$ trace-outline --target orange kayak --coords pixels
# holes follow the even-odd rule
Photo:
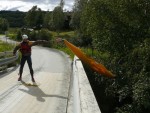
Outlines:
[[[69,48],[70,48],[71,51],[81,60],[85,63],[89,65],[92,69],[100,74],[104,75],[108,77],[116,77],[114,75],[101,64],[97,62],[93,59],[89,57],[80,50],[82,49],[80,49],[66,40],[64,40],[65,45]]]

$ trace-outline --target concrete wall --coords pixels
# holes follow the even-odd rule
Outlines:
[[[73,63],[73,73],[71,79],[71,83],[69,97],[68,107],[67,112],[70,113],[101,113],[100,109],[98,105],[95,97],[91,87],[89,81],[85,72],[82,64],[80,60],[75,56]]]

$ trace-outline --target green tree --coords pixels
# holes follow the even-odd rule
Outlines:
[[[22,41],[22,34],[21,30],[18,30],[17,34],[16,39],[20,41],[21,39]]]
[[[43,26],[44,17],[41,9],[36,6],[33,6],[27,13],[25,18],[27,26],[32,28],[39,29]]]
[[[4,32],[8,30],[9,24],[7,20],[3,18],[0,18],[0,32]]]
[[[24,19],[26,12],[14,11],[0,11],[0,18],[6,18],[4,19],[8,20],[10,28],[11,27],[20,27],[24,26],[25,22],[24,24]]]
[[[60,6],[56,6],[58,7],[55,7],[52,13],[51,24],[55,31],[56,30],[59,34],[59,32],[63,27],[65,18],[63,10]]]
[[[63,9],[65,3],[64,0],[60,0],[60,7]]]
[[[82,18],[80,27],[82,31],[86,34],[92,35],[91,36],[93,40],[93,45],[101,50],[108,51],[112,53],[116,52],[121,53],[125,53],[132,49],[134,45],[134,43],[137,43],[137,41],[142,41],[145,37],[149,37],[149,23],[146,23],[149,21],[150,15],[145,12],[149,11],[149,9],[148,5],[149,5],[148,1],[144,1],[140,0],[140,1],[133,0],[125,1],[115,0],[111,1],[107,0],[106,1],[100,0],[89,0],[88,3],[82,12]]]
[[[109,79],[96,75],[96,80],[101,82],[98,83],[102,85],[103,83],[107,98],[110,96],[116,99],[117,103],[116,103],[114,111],[118,113],[139,113],[150,112],[150,102],[148,101],[150,98],[150,90],[149,83],[150,79],[148,75],[150,74],[149,67],[150,67],[149,63],[150,57],[150,49],[148,45],[150,36],[150,14],[148,13],[150,10],[150,0],[88,0],[81,11],[80,16],[79,27],[78,29],[82,35],[91,37],[93,46],[98,49],[98,50],[108,54],[107,58],[103,58],[101,54],[95,55],[98,61],[102,61],[103,59],[104,64],[114,72],[118,76],[114,79]]]
[[[45,15],[44,18],[44,27],[50,29],[52,28],[50,28],[51,24],[50,26],[51,22],[51,19],[52,13],[48,11]]]
[[[80,22],[81,14],[85,5],[86,5],[88,0],[75,0],[75,4],[74,4],[72,18],[70,22],[71,27],[77,30],[78,29],[79,31],[80,26]]]

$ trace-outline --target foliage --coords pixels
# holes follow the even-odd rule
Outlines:
[[[104,98],[106,99],[110,97],[115,99],[112,106],[110,111],[105,110],[102,112],[107,113],[113,112],[120,113],[135,113],[150,112],[150,102],[148,101],[150,98],[149,76],[150,72],[149,70],[150,66],[149,64],[150,58],[150,48],[149,43],[150,33],[149,29],[150,25],[149,23],[150,19],[150,14],[148,13],[150,10],[150,1],[146,0],[111,0],[113,1],[107,0],[89,0],[83,4],[84,7],[79,10],[82,13],[76,13],[79,18],[79,24],[78,30],[81,37],[85,40],[89,38],[92,42],[91,47],[100,51],[99,55],[92,56],[98,59],[97,60],[106,66],[111,71],[116,75],[116,79],[110,79],[102,77],[95,73],[95,80],[99,85],[103,85],[103,87],[105,94],[103,94]],[[81,4],[81,0],[77,0],[79,4],[78,3],[78,8]],[[102,56],[101,53],[107,53],[106,56]],[[113,103],[108,102],[109,105]],[[105,106],[101,105],[101,106],[106,107],[106,103]]]
[[[75,2],[73,10],[72,18],[70,22],[71,27],[75,29],[75,30],[79,30],[80,26],[80,20],[82,11],[88,0],[75,0]]]
[[[60,0],[60,5],[59,6],[63,9],[65,3],[64,0]]]
[[[52,13],[51,12],[47,12],[44,17],[44,27],[50,29],[51,27],[50,23],[51,24],[50,21],[51,22],[50,19],[51,21],[51,17]]]
[[[39,8],[37,6],[33,6],[28,12],[12,11],[0,11],[0,18],[6,18],[4,19],[8,20],[9,26],[12,28],[17,28],[15,27],[21,28],[19,27],[26,28],[32,28],[37,30],[42,28],[46,28],[50,30],[54,30],[53,26],[52,25],[52,11],[43,11]],[[62,32],[64,30],[70,30],[70,25],[69,25],[71,18],[71,16],[72,12],[67,12],[63,11],[64,15],[64,21],[62,29],[61,27]]]
[[[64,52],[69,55],[72,60],[74,57],[74,55],[70,49],[66,47],[57,46],[56,49],[60,49],[59,50]]]
[[[22,34],[21,30],[18,30],[16,38],[18,40],[22,40]]]
[[[50,33],[51,32],[46,29],[42,29],[39,31],[32,31],[31,34],[32,36],[36,36],[31,39],[33,40],[47,40],[48,41],[52,39],[52,34]],[[29,36],[30,36],[30,35],[29,34]]]
[[[74,38],[76,34],[75,33],[74,31],[63,31],[62,33],[62,30],[59,34],[59,35],[55,32],[51,32],[52,34],[53,39],[51,40],[56,40],[56,38],[62,38],[67,40],[71,42],[72,40],[72,38]],[[54,41],[54,44],[53,42],[52,47],[60,50],[63,51],[68,54],[71,58],[72,60],[74,56],[74,55],[71,50],[67,47],[66,46],[65,44],[60,42],[58,43]]]
[[[52,39],[52,35],[49,30],[45,29],[41,29],[39,32],[39,36],[38,39],[41,40],[47,40],[47,41]]]
[[[22,40],[21,36],[22,38],[22,31],[18,28],[10,28],[9,27],[8,32],[6,36],[13,40],[18,40],[18,41]]]
[[[78,29],[80,24],[80,17],[79,12],[74,12],[72,18],[70,22],[71,27],[75,29]]]
[[[64,17],[63,9],[59,6],[58,6],[54,8],[51,19],[51,24],[53,29],[58,32],[63,28],[65,16]]]
[[[8,30],[9,25],[7,20],[3,18],[0,18],[0,32],[2,33],[3,31],[3,33]]]
[[[28,27],[31,28],[37,29],[41,29],[41,28],[43,25],[43,21],[44,19],[43,14],[41,9],[36,6],[33,6],[27,13],[25,17],[26,22]]]
[[[8,20],[9,26],[12,27],[20,27],[24,26],[25,22],[24,23],[24,18],[26,14],[26,12],[14,11],[0,11],[0,17],[2,18],[6,18],[4,19]]]
[[[7,43],[0,41],[0,52],[11,51],[12,49],[13,47],[14,49],[14,45],[11,45]]]
[[[88,0],[75,0],[75,3],[73,11],[72,18],[70,22],[71,27],[75,29],[78,33],[77,37],[78,39],[79,41],[80,39],[80,46],[84,46],[88,45],[93,46],[91,45],[92,43],[92,39],[90,35],[86,32],[85,33],[85,28],[86,28],[88,27],[86,23],[87,21],[88,23],[89,16],[83,14],[84,12],[84,10],[87,6]]]

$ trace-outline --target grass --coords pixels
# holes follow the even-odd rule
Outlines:
[[[59,48],[56,49],[60,49],[58,50],[62,51],[69,55],[72,60],[73,60],[74,56],[74,55],[70,49],[66,47],[63,47]]]
[[[15,46],[16,45],[13,45],[0,41],[0,52],[11,51],[12,51]],[[2,71],[10,67],[16,66],[17,63],[19,63],[19,59],[15,62],[11,63],[6,66],[5,65],[0,68],[0,71]],[[6,57],[7,56],[1,56],[0,59],[2,59]],[[12,55],[9,56],[8,54],[7,57],[9,57]],[[20,56],[19,55],[19,57],[20,57]]]
[[[73,31],[67,31],[61,32],[58,34],[57,32],[51,31],[52,35],[52,37],[56,38],[60,37],[58,38],[65,38],[66,39],[71,38],[75,36],[75,32]]]
[[[12,34],[17,33],[20,28],[9,28],[8,31],[11,35]]]
[[[14,40],[16,40],[17,33],[19,29],[20,28],[9,28],[7,36]]]
[[[75,37],[75,32],[73,31],[67,31],[61,32],[58,34],[57,32],[51,31],[52,35],[52,36],[54,39],[58,38],[62,38],[67,39]],[[71,50],[64,45],[65,44],[61,44],[59,45],[54,45],[55,48],[60,50],[61,51],[62,51],[69,55],[72,60],[74,57],[74,55]]]
[[[14,47],[14,45],[11,45],[7,43],[5,43],[1,41],[0,42],[0,52],[11,51],[12,51],[12,50]]]
[[[16,34],[10,33],[12,34],[9,34],[6,36],[13,40],[17,40],[16,39],[17,34]]]

